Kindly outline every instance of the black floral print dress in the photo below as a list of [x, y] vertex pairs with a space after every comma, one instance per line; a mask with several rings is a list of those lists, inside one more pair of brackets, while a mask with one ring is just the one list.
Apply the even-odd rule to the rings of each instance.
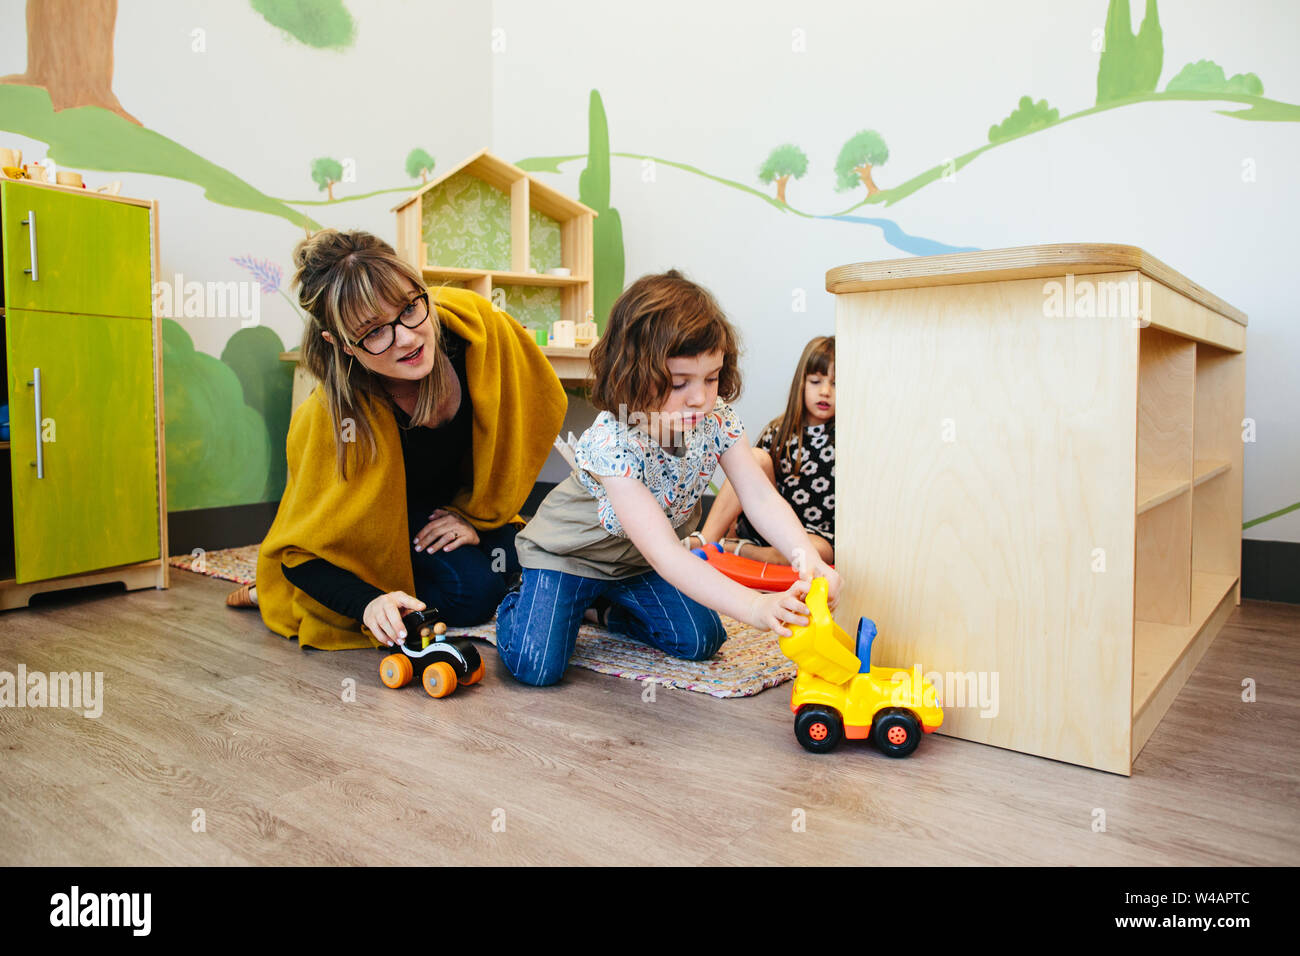
[[[776, 430], [770, 423], [762, 432], [755, 447], [769, 451], [776, 465], [776, 487], [784, 499], [789, 503], [807, 531], [818, 534], [834, 545], [835, 472], [834, 419], [828, 422], [806, 427], [803, 432], [803, 444], [801, 456], [797, 462], [799, 435], [791, 436], [787, 444], [788, 456], [780, 461], [772, 450]], [[742, 512], [738, 519], [736, 533], [738, 537], [754, 541], [763, 546], [768, 545]]]

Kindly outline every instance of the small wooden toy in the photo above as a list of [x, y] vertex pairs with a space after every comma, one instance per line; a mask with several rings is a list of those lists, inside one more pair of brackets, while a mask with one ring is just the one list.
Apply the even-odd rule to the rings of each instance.
[[407, 643], [399, 646], [400, 652], [387, 654], [380, 663], [380, 677], [385, 686], [396, 689], [406, 686], [418, 673], [423, 686], [430, 697], [441, 698], [450, 695], [460, 685], [472, 685], [481, 681], [486, 668], [477, 650], [468, 639], [446, 637], [446, 625], [435, 620], [436, 610], [416, 611], [403, 616], [403, 625], [408, 635]]
[[552, 323], [551, 331], [552, 335], [550, 344], [555, 347], [564, 347], [571, 348], [576, 347], [575, 323], [570, 320], [560, 320]]
[[880, 751], [891, 757], [906, 757], [916, 749], [923, 734], [932, 733], [944, 722], [933, 683], [922, 679], [918, 667], [909, 672], [900, 668], [870, 666], [871, 651], [876, 633], [875, 623], [864, 617], [860, 620], [856, 643], [834, 622], [827, 605], [828, 586], [825, 578], [815, 578], [805, 601], [811, 613], [808, 625], [791, 627], [791, 636], [778, 639], [782, 652], [798, 665], [790, 706], [795, 718], [795, 737], [804, 748], [815, 753], [829, 753], [844, 739], [870, 738]]

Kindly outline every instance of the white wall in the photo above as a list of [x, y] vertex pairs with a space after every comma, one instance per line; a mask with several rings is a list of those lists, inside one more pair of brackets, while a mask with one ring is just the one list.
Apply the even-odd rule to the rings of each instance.
[[[587, 0], [556, 6], [519, 0], [495, 0], [493, 20], [508, 42], [494, 57], [493, 149], [507, 159], [586, 152], [588, 91], [599, 89], [609, 120], [611, 149], [663, 157], [762, 189], [755, 172], [771, 147], [792, 140], [809, 154], [809, 174], [787, 186], [790, 203], [808, 211], [839, 212], [851, 202], [833, 189], [832, 164], [843, 141], [863, 127], [878, 129], [889, 144], [890, 158], [874, 175], [882, 189], [987, 142], [987, 130], [1028, 94], [1067, 115], [1095, 104], [1097, 63], [1092, 34], [1104, 26], [1107, 0], [1047, 4], [1026, 0], [981, 4], [940, 0], [899, 4], [819, 3], [800, 7], [780, 2], [609, 4]], [[1249, 314], [1247, 415], [1256, 419], [1258, 441], [1246, 447], [1245, 514], [1250, 519], [1300, 500], [1300, 334], [1291, 286], [1300, 182], [1292, 173], [1300, 150], [1300, 124], [1251, 122], [1219, 116], [1217, 101], [1137, 104], [1073, 121], [985, 153], [948, 183], [933, 184], [890, 208], [874, 206], [857, 213], [894, 220], [908, 232], [954, 245], [993, 248], [1059, 241], [1108, 241], [1138, 245]], [[903, 257], [874, 227], [799, 218], [706, 179], [660, 166], [652, 183], [643, 182], [641, 161], [615, 158], [611, 202], [622, 214], [628, 278], [676, 265], [713, 290], [740, 329], [747, 350], [742, 415], [752, 431], [779, 411], [799, 349], [808, 337], [833, 331], [832, 299], [824, 290], [825, 270], [845, 263]], [[1229, 73], [1255, 71], [1270, 98], [1300, 103], [1299, 6], [1292, 3], [1165, 3], [1160, 5], [1165, 55], [1159, 90], [1189, 60], [1212, 58]], [[1299, 510], [1247, 531], [1247, 536], [1300, 542]], [[582, 161], [545, 180], [576, 195]], [[790, 312], [794, 289], [808, 290], [807, 314]], [[804, 31], [807, 52], [791, 51], [796, 29]], [[1243, 161], [1254, 161], [1256, 181], [1242, 182]], [[1143, 0], [1133, 0], [1136, 29]]]
[[[843, 141], [861, 128], [879, 129], [892, 153], [874, 175], [884, 189], [987, 141], [987, 131], [1027, 93], [1068, 114], [1094, 105], [1098, 57], [1093, 35], [1103, 27], [1108, 0], [872, 3], [684, 2], [625, 4], [580, 0], [563, 3], [345, 0], [359, 27], [355, 44], [343, 53], [310, 49], [267, 24], [246, 2], [121, 0], [115, 35], [115, 92], [145, 125], [236, 173], [269, 195], [296, 200], [320, 199], [308, 167], [321, 154], [354, 160], [358, 180], [337, 187], [341, 197], [409, 183], [401, 164], [409, 148], [423, 146], [444, 170], [485, 145], [506, 159], [586, 152], [588, 93], [599, 89], [608, 115], [612, 150], [661, 156], [765, 191], [755, 172], [771, 147], [792, 140], [810, 155], [809, 175], [788, 185], [790, 203], [807, 211], [832, 214], [858, 200], [832, 190], [832, 165]], [[857, 210], [950, 246], [990, 248], [1056, 241], [1113, 241], [1139, 245], [1249, 314], [1247, 414], [1256, 420], [1258, 441], [1246, 447], [1245, 514], [1250, 519], [1300, 501], [1300, 331], [1290, 287], [1300, 186], [1293, 172], [1300, 149], [1300, 123], [1242, 121], [1217, 114], [1230, 103], [1168, 102], [1124, 107], [1061, 125], [985, 153], [948, 183], [932, 184], [893, 206]], [[778, 411], [802, 343], [835, 325], [824, 272], [840, 264], [905, 256], [874, 226], [802, 218], [705, 178], [659, 165], [651, 182], [639, 160], [614, 158], [612, 200], [625, 226], [626, 280], [675, 265], [714, 291], [742, 333], [746, 387], [739, 409], [752, 430]], [[248, 255], [281, 263], [288, 281], [290, 249], [303, 232], [283, 219], [217, 205], [187, 182], [132, 173], [88, 172], [92, 184], [120, 177], [125, 193], [162, 202], [162, 272], [207, 282], [248, 279], [230, 257]], [[1300, 103], [1299, 5], [1281, 0], [1225, 6], [1212, 0], [1163, 0], [1164, 67], [1159, 88], [1186, 62], [1208, 56], [1231, 72], [1256, 72], [1271, 99]], [[366, 228], [393, 240], [396, 192], [365, 200], [299, 208], [327, 226]], [[25, 67], [25, 2], [0, 0], [0, 74]], [[219, 356], [238, 320], [181, 319], [199, 349]], [[263, 297], [263, 320], [292, 348], [300, 336], [300, 321], [282, 297]], [[1300, 510], [1249, 530], [1250, 537], [1300, 542]], [[578, 193], [579, 160], [541, 178], [574, 196]], [[2, 141], [40, 158], [45, 145], [6, 131]], [[592, 413], [579, 404], [565, 426], [579, 431]], [[807, 312], [792, 311], [796, 289], [807, 293]], [[193, 51], [193, 30], [203, 29], [206, 52]], [[553, 481], [564, 472], [552, 462], [541, 477]], [[1257, 178], [1242, 181], [1247, 160]]]

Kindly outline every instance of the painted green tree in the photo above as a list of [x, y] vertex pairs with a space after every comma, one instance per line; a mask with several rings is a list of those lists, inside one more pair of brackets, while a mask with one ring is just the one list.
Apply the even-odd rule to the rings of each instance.
[[323, 157], [312, 160], [311, 169], [311, 177], [321, 191], [327, 191], [328, 197], [331, 202], [335, 199], [332, 192], [332, 186], [341, 180], [343, 172], [341, 164], [333, 158]]
[[174, 511], [260, 502], [267, 486], [271, 442], [262, 415], [245, 403], [239, 378], [229, 366], [213, 356], [194, 350], [192, 339], [180, 324], [170, 318], [162, 321], [166, 457], [168, 508]]
[[602, 332], [612, 305], [623, 290], [625, 263], [622, 225], [618, 211], [610, 206], [610, 157], [608, 123], [599, 91], [592, 89], [589, 100], [589, 129], [588, 162], [579, 177], [579, 201], [597, 213], [593, 227], [594, 285], [594, 318]]
[[855, 135], [845, 143], [838, 156], [835, 166], [837, 191], [844, 191], [860, 185], [866, 185], [869, 197], [880, 191], [872, 176], [873, 167], [882, 165], [888, 160], [889, 152], [883, 137], [876, 130], [864, 130]]
[[267, 326], [239, 329], [228, 341], [220, 358], [235, 374], [242, 388], [244, 404], [261, 414], [269, 437], [270, 453], [266, 485], [258, 500], [276, 500], [282, 495], [287, 474], [286, 442], [292, 407], [293, 366], [279, 359], [285, 348], [279, 336]]
[[1255, 73], [1235, 74], [1230, 78], [1225, 78], [1225, 71], [1212, 60], [1202, 59], [1184, 66], [1167, 84], [1166, 92], [1189, 92], [1222, 93], [1259, 96], [1263, 94], [1263, 84]]
[[1146, 0], [1144, 18], [1137, 34], [1132, 33], [1131, 14], [1129, 0], [1110, 0], [1104, 33], [1105, 47], [1101, 54], [1097, 79], [1097, 106], [1110, 101], [1155, 92], [1163, 63], [1163, 41], [1156, 0]]
[[782, 203], [786, 203], [786, 186], [789, 179], [800, 179], [806, 174], [808, 163], [807, 155], [798, 147], [792, 144], [784, 144], [773, 149], [759, 170], [758, 177], [761, 182], [769, 185], [775, 181], [777, 188], [777, 200]]
[[422, 148], [416, 148], [409, 153], [405, 162], [405, 171], [410, 178], [419, 177], [422, 184], [427, 182], [427, 177], [435, 168], [435, 158]]
[[1037, 129], [1052, 125], [1059, 120], [1059, 110], [1049, 107], [1045, 99], [1034, 102], [1029, 95], [1021, 97], [1017, 108], [999, 124], [991, 126], [988, 133], [989, 143], [998, 143]]
[[355, 38], [356, 28], [355, 21], [340, 0], [251, 0], [251, 7], [271, 24], [308, 46], [321, 49], [345, 49], [351, 46]]

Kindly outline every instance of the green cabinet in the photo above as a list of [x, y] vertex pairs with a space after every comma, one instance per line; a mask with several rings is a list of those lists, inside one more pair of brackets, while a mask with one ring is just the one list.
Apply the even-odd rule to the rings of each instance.
[[11, 420], [10, 465], [14, 500], [23, 504], [14, 510], [14, 546], [17, 583], [22, 583], [158, 558], [160, 545], [155, 436], [151, 321], [137, 319], [6, 310], [6, 343]]
[[149, 209], [143, 207], [20, 182], [5, 181], [0, 186], [0, 212], [3, 218], [3, 264], [6, 307], [68, 313], [95, 314], [150, 319], [152, 312]]
[[53, 185], [0, 180], [0, 328], [0, 373], [10, 411], [10, 440], [0, 442], [0, 609], [23, 607], [41, 591], [120, 581], [129, 589], [168, 586], [158, 320], [152, 315], [156, 203], [122, 197], [109, 197]]

